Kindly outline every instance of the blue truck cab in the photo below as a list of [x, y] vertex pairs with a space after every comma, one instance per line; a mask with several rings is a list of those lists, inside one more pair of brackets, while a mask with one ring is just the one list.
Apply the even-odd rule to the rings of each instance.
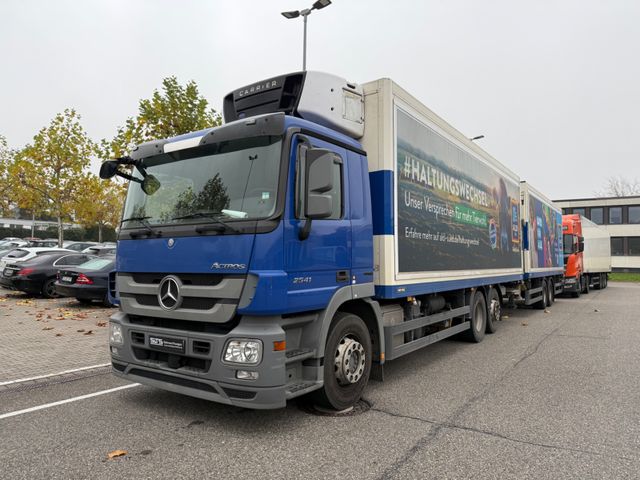
[[395, 358], [460, 332], [477, 342], [498, 324], [501, 303], [524, 292], [517, 249], [512, 255], [516, 264], [501, 283], [487, 276], [460, 282], [413, 283], [409, 287], [383, 284], [381, 262], [373, 248], [377, 234], [380, 242], [394, 221], [392, 170], [370, 172], [367, 155], [358, 140], [364, 133], [364, 97], [362, 88], [333, 75], [300, 71], [237, 89], [224, 99], [225, 125], [140, 145], [129, 156], [102, 164], [101, 178], [119, 175], [130, 180], [118, 241], [116, 280], [121, 309], [110, 320], [110, 351], [115, 376], [179, 393], [241, 407], [266, 409], [284, 407], [289, 399], [312, 393], [318, 403], [339, 410], [352, 406], [360, 397], [371, 375], [381, 379], [384, 360]]

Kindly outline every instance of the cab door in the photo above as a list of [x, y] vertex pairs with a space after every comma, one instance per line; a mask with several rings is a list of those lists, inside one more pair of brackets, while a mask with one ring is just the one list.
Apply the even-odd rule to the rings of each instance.
[[[350, 285], [352, 256], [351, 255], [351, 233], [350, 204], [347, 186], [349, 185], [346, 150], [323, 140], [307, 135], [296, 134], [292, 139], [287, 201], [285, 210], [284, 235], [285, 266], [288, 276], [287, 303], [289, 312], [302, 311], [325, 308], [337, 289]], [[320, 148], [329, 150], [336, 155], [333, 167], [333, 188], [326, 194], [331, 196], [333, 208], [329, 218], [312, 220], [307, 238], [302, 234], [305, 225], [309, 220], [304, 217], [303, 193], [304, 183], [304, 157], [309, 148]]]

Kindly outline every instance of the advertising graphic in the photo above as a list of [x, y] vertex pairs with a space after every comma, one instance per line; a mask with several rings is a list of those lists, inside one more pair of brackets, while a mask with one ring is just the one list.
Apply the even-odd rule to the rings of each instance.
[[460, 148], [400, 109], [396, 108], [397, 128], [396, 177], [397, 227], [399, 272], [447, 271], [453, 270], [516, 268], [521, 266], [520, 244], [519, 185]]
[[530, 244], [531, 254], [531, 267], [536, 268], [563, 267], [562, 230], [562, 215], [546, 204], [529, 194], [529, 217], [532, 223], [529, 228], [532, 236]]

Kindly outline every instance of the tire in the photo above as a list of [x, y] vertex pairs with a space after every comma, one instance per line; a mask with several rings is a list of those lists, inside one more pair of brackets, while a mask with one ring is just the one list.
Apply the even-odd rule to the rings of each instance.
[[582, 290], [582, 277], [579, 277], [577, 283], [576, 291], [574, 292], [572, 292], [572, 297], [575, 298], [579, 298], [581, 294]]
[[464, 333], [464, 338], [468, 341], [478, 343], [482, 341], [485, 335], [487, 319], [487, 311], [486, 302], [484, 296], [481, 291], [476, 291], [472, 297], [470, 313], [470, 318], [471, 328]]
[[585, 294], [589, 294], [590, 288], [590, 278], [587, 274], [587, 276], [583, 277], [582, 293]]
[[602, 288], [606, 288], [608, 285], [608, 274], [605, 273], [604, 276], [604, 287]]
[[550, 307], [555, 301], [555, 283], [554, 279], [549, 279], [548, 284], [548, 303]]
[[498, 293], [496, 289], [492, 287], [489, 291], [487, 303], [487, 312], [486, 333], [495, 333], [497, 329], [498, 325], [502, 318], [501, 303], [500, 295]]
[[50, 278], [45, 281], [42, 288], [42, 296], [46, 298], [55, 298], [59, 297], [55, 290], [55, 286], [56, 278]]
[[77, 298], [76, 296], [76, 300], [80, 303], [84, 305], [90, 305], [92, 304], [92, 300], [91, 299], [81, 298]]
[[360, 398], [368, 382], [371, 368], [372, 356], [372, 346], [369, 331], [361, 318], [353, 314], [342, 312], [337, 312], [333, 320], [331, 329], [326, 344], [324, 362], [324, 384], [322, 389], [314, 393], [314, 401], [322, 406], [340, 411], [353, 406]]
[[548, 285], [546, 279], [543, 279], [542, 284], [542, 299], [534, 304], [535, 309], [541, 309], [541, 310], [545, 309], [549, 305], [549, 301], [548, 292], [549, 292]]

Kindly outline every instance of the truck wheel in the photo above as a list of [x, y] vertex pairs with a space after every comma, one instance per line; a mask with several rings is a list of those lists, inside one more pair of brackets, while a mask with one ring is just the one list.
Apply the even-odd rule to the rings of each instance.
[[555, 301], [555, 283], [554, 279], [549, 279], [548, 284], [548, 302], [549, 306], [553, 304]]
[[579, 298], [581, 294], [582, 290], [582, 277], [578, 277], [578, 279], [576, 285], [576, 291], [574, 292], [572, 292], [572, 297], [575, 298]]
[[501, 302], [499, 294], [495, 288], [490, 288], [488, 296], [488, 309], [486, 332], [489, 333], [494, 333], [497, 329], [497, 325], [501, 320]]
[[354, 405], [360, 398], [369, 378], [372, 359], [372, 349], [369, 331], [360, 317], [349, 313], [337, 312], [326, 344], [324, 362], [324, 385], [322, 389], [316, 392], [315, 398], [316, 402], [326, 407], [338, 410], [344, 410]]
[[56, 278], [51, 278], [47, 280], [46, 280], [42, 288], [42, 293], [43, 297], [48, 298], [55, 298], [59, 296], [56, 292], [55, 290], [55, 286]]
[[549, 304], [548, 287], [546, 279], [543, 279], [542, 284], [542, 299], [534, 304], [534, 307], [538, 309], [545, 309]]
[[476, 291], [473, 296], [470, 307], [470, 318], [471, 328], [465, 332], [465, 339], [471, 342], [478, 343], [482, 341], [485, 335], [487, 320], [487, 309], [484, 296], [481, 291]]
[[606, 288], [608, 285], [608, 274], [605, 273], [604, 276], [604, 284], [603, 288]]
[[590, 285], [590, 278], [587, 274], [583, 279], [582, 292], [580, 293], [589, 294]]

